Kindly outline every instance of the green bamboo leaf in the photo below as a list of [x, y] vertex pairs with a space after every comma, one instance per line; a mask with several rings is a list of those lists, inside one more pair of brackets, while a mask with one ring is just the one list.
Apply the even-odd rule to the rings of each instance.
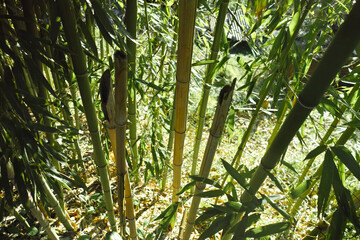
[[281, 45], [286, 32], [285, 30], [285, 26], [283, 26], [279, 33], [276, 37], [273, 45], [272, 46], [271, 50], [270, 50], [268, 59], [274, 59], [277, 52], [281, 49]]
[[222, 58], [216, 65], [212, 70], [213, 71], [209, 72], [207, 76], [206, 77], [206, 78], [210, 78], [212, 79], [223, 65], [231, 58], [235, 56], [231, 54], [229, 55], [227, 55]]
[[92, 55], [93, 53], [96, 57], [97, 59], [98, 55], [98, 50], [96, 46], [96, 44], [93, 38], [93, 37], [89, 31], [89, 30], [85, 23], [80, 19], [78, 20], [78, 24], [80, 27], [80, 29], [84, 36], [86, 40], [86, 42], [92, 51]]
[[342, 116], [340, 108], [332, 101], [324, 97], [322, 99], [321, 97], [320, 104], [319, 103], [318, 107], [322, 106], [329, 112], [334, 116], [338, 117], [339, 119]]
[[135, 81], [143, 84], [154, 89], [162, 92], [166, 90], [162, 88], [153, 83], [144, 81], [145, 80], [139, 79], [135, 79], [137, 80]]
[[221, 205], [214, 205], [213, 207], [221, 212], [223, 212], [225, 214], [227, 213], [232, 214], [234, 213], [233, 209], [229, 207], [226, 205], [225, 206]]
[[45, 132], [50, 133], [59, 133], [60, 131], [60, 130], [54, 127], [48, 126], [42, 124], [36, 123], [29, 123], [29, 126], [32, 130]]
[[347, 148], [343, 146], [335, 146], [337, 147], [332, 147], [331, 149], [335, 154], [341, 161], [341, 162], [345, 164], [347, 168], [351, 171], [356, 178], [360, 181], [360, 166]]
[[305, 159], [311, 159], [316, 157], [327, 149], [327, 146], [325, 145], [321, 145], [317, 147], [311, 151], [306, 155]]
[[205, 212], [196, 219], [195, 224], [196, 225], [200, 223], [217, 215], [223, 215], [224, 213], [218, 209], [212, 208], [207, 208]]
[[220, 62], [217, 60], [203, 60], [193, 63], [192, 64], [193, 68], [195, 66], [199, 66], [213, 64]]
[[29, 70], [30, 74], [34, 80], [39, 81], [39, 83], [43, 85], [53, 96], [57, 98], [57, 95], [54, 90], [51, 86], [50, 84], [39, 69], [38, 68], [34, 62], [34, 60], [28, 56], [24, 56], [24, 59]]
[[309, 188], [311, 184], [311, 180], [307, 180], [303, 182], [299, 185], [292, 191], [290, 195], [293, 198], [291, 199], [295, 199], [300, 196], [301, 196], [302, 192], [303, 193]]
[[289, 25], [289, 30], [290, 36], [291, 38], [294, 33], [296, 28], [296, 26], [297, 26], [300, 19], [300, 11], [296, 12], [292, 18], [292, 20]]
[[267, 174], [269, 177], [275, 184], [279, 189], [281, 192], [285, 192], [284, 191], [283, 187], [282, 187], [280, 182], [279, 181], [276, 177], [277, 176], [273, 175], [270, 171], [267, 171]]
[[356, 119], [358, 118], [351, 120], [351, 121], [346, 123], [346, 125], [351, 126], [349, 127], [353, 127], [360, 128], [360, 119]]
[[[274, 202], [273, 201], [270, 197], [268, 197], [265, 195], [261, 194], [262, 197], [277, 211], [285, 218], [288, 220], [291, 220], [292, 217], [284, 210]], [[281, 196], [279, 195], [275, 197]]]
[[76, 184], [76, 185], [81, 187], [86, 191], [88, 192], [88, 188], [81, 178], [75, 170], [70, 170], [70, 173], [72, 177], [73, 177]]
[[216, 218], [211, 224], [201, 235], [198, 239], [199, 240], [205, 240], [206, 238], [210, 237], [216, 233], [223, 229], [229, 225], [229, 221], [227, 217], [224, 216], [220, 216]]
[[332, 240], [343, 239], [344, 231], [345, 233], [346, 221], [347, 223], [345, 215], [341, 210], [342, 209], [337, 209], [334, 214], [333, 214], [331, 223], [329, 228], [328, 233], [326, 237], [326, 240]]
[[196, 196], [204, 198], [208, 198], [217, 197], [224, 195], [226, 193], [222, 190], [209, 190], [211, 191], [202, 192], [195, 195]]
[[176, 203], [173, 203], [167, 208], [157, 217], [156, 216], [155, 220], [159, 220], [164, 218], [168, 218], [174, 215], [176, 212], [178, 208], [179, 202], [174, 202]]
[[319, 185], [318, 196], [318, 216], [319, 216], [324, 213], [329, 196], [331, 188], [333, 178], [333, 174], [335, 170], [334, 168], [335, 166], [333, 160], [333, 156], [331, 152], [332, 151], [327, 150], [325, 154], [322, 173], [321, 180]]
[[197, 182], [200, 182], [208, 184], [217, 188], [221, 189], [220, 183], [219, 185], [216, 181], [206, 178], [195, 175], [189, 175], [189, 177]]
[[242, 187], [247, 190], [249, 189], [249, 185], [245, 179], [246, 178], [235, 169], [227, 162], [225, 160], [221, 159], [224, 166], [227, 171]]
[[253, 228], [245, 232], [245, 236], [248, 237], [254, 238], [258, 238], [274, 234], [282, 232], [287, 230], [291, 226], [290, 222], [278, 222], [280, 223], [271, 224], [264, 226]]
[[297, 172], [293, 166], [288, 162], [284, 160], [281, 161], [281, 162], [284, 166], [288, 168], [295, 173], [297, 173]]
[[176, 195], [180, 195], [184, 192], [190, 189], [194, 186], [195, 186], [196, 182], [197, 181], [191, 181], [191, 182], [185, 185]]
[[238, 223], [228, 231], [230, 232], [234, 232], [233, 240], [243, 240], [245, 237], [245, 232], [248, 226], [248, 220], [249, 216], [247, 211], [244, 216], [242, 218], [240, 222]]
[[225, 205], [226, 206], [231, 209], [231, 210], [236, 212], [240, 212], [241, 208], [242, 208], [242, 204], [238, 202], [234, 201], [228, 201], [230, 202], [226, 202]]

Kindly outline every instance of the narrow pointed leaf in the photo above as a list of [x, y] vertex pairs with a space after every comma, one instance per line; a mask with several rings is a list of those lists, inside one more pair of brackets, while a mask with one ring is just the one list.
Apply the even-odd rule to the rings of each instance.
[[254, 238], [258, 238], [274, 234], [279, 233], [285, 231], [289, 228], [291, 224], [288, 222], [281, 222], [277, 223], [264, 226], [253, 228], [247, 231], [246, 230], [245, 236], [248, 237]]
[[311, 151], [306, 155], [305, 159], [311, 159], [316, 157], [320, 154], [324, 152], [327, 148], [327, 146], [325, 145], [321, 145], [317, 147]]
[[351, 153], [346, 147], [342, 146], [338, 146], [336, 147], [332, 147], [331, 149], [335, 154], [341, 161], [341, 162], [345, 164], [347, 168], [351, 171], [356, 178], [360, 181], [360, 166], [356, 160], [352, 155]]
[[226, 161], [222, 159], [222, 162], [225, 168], [230, 175], [245, 189], [248, 190], [249, 186], [249, 185], [245, 179], [246, 178], [242, 175], [227, 162]]
[[193, 175], [189, 175], [189, 177], [197, 182], [200, 182], [205, 183], [220, 189], [221, 188], [220, 184], [219, 184], [215, 181], [210, 179], [201, 177], [199, 176]]
[[221, 190], [211, 190], [209, 191], [203, 192], [196, 194], [196, 196], [204, 198], [208, 198], [217, 197], [221, 196], [225, 194], [225, 192]]
[[332, 153], [328, 150], [325, 155], [323, 166], [323, 169], [321, 179], [319, 186], [318, 195], [318, 216], [319, 216], [324, 213], [329, 196], [331, 188], [333, 178], [334, 168], [333, 158]]
[[212, 223], [201, 235], [198, 239], [199, 240], [204, 240], [209, 237], [210, 237], [223, 229], [227, 226], [228, 226], [229, 222], [225, 216], [219, 216], [219, 217], [215, 219]]
[[311, 180], [307, 180], [305, 181], [295, 188], [291, 193], [292, 194], [290, 194], [293, 199], [296, 199], [298, 197], [304, 192], [308, 189], [311, 183]]

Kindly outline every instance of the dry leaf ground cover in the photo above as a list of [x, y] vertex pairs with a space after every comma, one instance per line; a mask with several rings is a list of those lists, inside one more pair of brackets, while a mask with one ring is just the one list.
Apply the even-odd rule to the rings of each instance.
[[[67, 233], [60, 223], [56, 221], [51, 210], [48, 216], [49, 220], [58, 233], [62, 234], [63, 239], [101, 239], [110, 230], [106, 218], [106, 214], [100, 186], [92, 158], [92, 152], [88, 136], [84, 133], [81, 137], [82, 143], [88, 143], [82, 145], [86, 170], [80, 174], [90, 191], [86, 192], [80, 188], [65, 190], [66, 209], [77, 230], [75, 233]], [[153, 177], [145, 184], [142, 168], [140, 174], [140, 183], [132, 184], [139, 237], [146, 240], [158, 227], [159, 221], [153, 220], [171, 204], [171, 174], [165, 191], [161, 192], [160, 182]], [[319, 140], [315, 132], [323, 133], [323, 128], [332, 120], [325, 115], [320, 123], [320, 115], [314, 111], [311, 120], [307, 121], [302, 133], [306, 145], [302, 145], [296, 137], [288, 149], [285, 160], [294, 166], [297, 171], [301, 173], [302, 168], [306, 163], [303, 159], [309, 151], [316, 147]], [[221, 159], [231, 162], [242, 134], [249, 121], [249, 111], [237, 112], [234, 135], [225, 134], [217, 151], [210, 176], [211, 179], [221, 182], [225, 172], [220, 160]], [[247, 144], [241, 162], [245, 166], [249, 169], [256, 167], [265, 151], [268, 139], [275, 123], [275, 118], [263, 113], [256, 130]], [[285, 235], [281, 237], [285, 239], [301, 239], [309, 229], [317, 225], [316, 210], [316, 192], [313, 193], [303, 203], [296, 218], [298, 223]], [[46, 239], [47, 237], [38, 224], [28, 214], [30, 224], [40, 229], [40, 233], [33, 236], [27, 236], [20, 224], [13, 216], [8, 215], [4, 217], [1, 223], [0, 239]], [[191, 180], [185, 175], [190, 171], [193, 142], [195, 137], [193, 134], [195, 126], [193, 121], [189, 126], [186, 141], [186, 147], [184, 157], [184, 175], [182, 179], [182, 187]], [[275, 174], [287, 192], [293, 187], [298, 175], [281, 164], [276, 170]], [[259, 192], [268, 195], [282, 194], [282, 198], [275, 202], [284, 209], [288, 207], [290, 198], [279, 190], [271, 180], [267, 180]], [[280, 221], [282, 217], [267, 204], [260, 219], [257, 223], [258, 226]], [[179, 210], [176, 224], [173, 230], [167, 235], [167, 239], [176, 239], [184, 211], [189, 208], [191, 201], [187, 200]], [[110, 151], [109, 171], [113, 188], [114, 203], [116, 203], [116, 171], [112, 152]], [[215, 199], [202, 199], [199, 211], [201, 212], [214, 203]], [[206, 227], [206, 222], [194, 228], [192, 239], [196, 239]], [[208, 128], [205, 128], [199, 159], [201, 159], [208, 135]], [[182, 195], [182, 199], [188, 199], [190, 193], [186, 192]], [[233, 181], [234, 185], [238, 187], [237, 192], [241, 194], [241, 188]], [[227, 200], [220, 198], [218, 204]], [[319, 165], [321, 160], [317, 160], [314, 165]], [[353, 147], [357, 148], [359, 144], [353, 143]], [[215, 235], [215, 239], [219, 239], [219, 235]]]

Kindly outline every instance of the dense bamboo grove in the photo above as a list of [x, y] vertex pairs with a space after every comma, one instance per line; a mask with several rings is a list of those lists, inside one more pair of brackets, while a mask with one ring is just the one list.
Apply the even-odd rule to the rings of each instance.
[[170, 1], [156, 0], [147, 1], [127, 0], [0, 0], [0, 239], [261, 239], [332, 239], [357, 238], [359, 230], [360, 174], [358, 138], [360, 100], [359, 95], [360, 1], [278, 0], [274, 1], [234, 0], [203, 1], [189, 0]]

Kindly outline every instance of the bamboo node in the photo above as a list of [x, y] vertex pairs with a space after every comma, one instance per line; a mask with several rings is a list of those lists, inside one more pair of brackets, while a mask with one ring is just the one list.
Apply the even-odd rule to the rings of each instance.
[[297, 100], [297, 101], [299, 104], [301, 106], [306, 109], [311, 110], [313, 110], [315, 106], [308, 106], [302, 103], [300, 99], [300, 96]]
[[81, 78], [86, 77], [88, 76], [88, 72], [86, 70], [86, 72], [79, 74], [75, 73], [76, 77], [79, 78], [77, 77]]

